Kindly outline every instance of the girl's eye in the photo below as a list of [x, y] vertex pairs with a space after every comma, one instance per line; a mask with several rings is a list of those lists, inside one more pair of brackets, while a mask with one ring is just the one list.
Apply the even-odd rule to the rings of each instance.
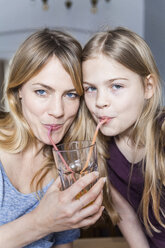
[[115, 90], [120, 90], [118, 89], [122, 88], [122, 86], [118, 84], [114, 84], [113, 86], [112, 84], [112, 88]]
[[89, 92], [90, 93], [96, 91], [96, 88], [94, 87], [85, 87], [84, 91], [85, 89], [85, 92]]
[[78, 98], [80, 96], [78, 94], [70, 92], [69, 92], [65, 95], [68, 97], [74, 99], [74, 98]]
[[41, 89], [42, 90], [37, 90], [35, 91], [37, 95], [41, 96], [45, 96], [46, 95], [46, 91]]

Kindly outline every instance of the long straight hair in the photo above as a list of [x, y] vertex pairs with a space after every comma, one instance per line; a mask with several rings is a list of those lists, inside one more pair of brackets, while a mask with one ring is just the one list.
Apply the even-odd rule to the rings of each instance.
[[[68, 34], [58, 30], [43, 29], [34, 33], [27, 38], [17, 50], [10, 64], [9, 72], [5, 87], [5, 98], [7, 101], [6, 113], [0, 115], [0, 148], [10, 153], [18, 153], [24, 151], [29, 145], [37, 143], [34, 135], [22, 113], [21, 102], [18, 94], [19, 88], [34, 76], [39, 73], [49, 60], [53, 56], [59, 60], [66, 71], [70, 76], [77, 93], [80, 97], [83, 93], [81, 74], [81, 56], [82, 48], [78, 41]], [[45, 158], [42, 169], [37, 173], [38, 181], [37, 188], [41, 185], [46, 174], [54, 167], [54, 163], [51, 146], [45, 145], [43, 151]], [[71, 125], [73, 126], [71, 130], [77, 129], [78, 117], [76, 117], [75, 122]], [[69, 130], [68, 135], [72, 139], [74, 139], [74, 135]]]
[[[162, 187], [165, 182], [165, 169], [164, 165], [165, 157], [164, 151], [165, 131], [165, 124], [163, 119], [160, 126], [160, 120], [161, 118], [160, 113], [162, 108], [161, 89], [161, 82], [158, 70], [154, 61], [154, 59], [150, 49], [144, 40], [137, 34], [123, 27], [115, 28], [117, 29], [100, 32], [93, 36], [85, 46], [83, 50], [82, 62], [91, 59], [96, 58], [100, 55], [104, 55], [105, 57], [113, 59], [127, 68], [140, 76], [143, 87], [145, 88], [145, 80], [148, 75], [152, 74], [156, 82], [154, 96], [146, 101], [142, 111], [132, 130], [132, 138], [135, 143], [137, 148], [143, 146], [145, 151], [145, 155], [143, 163], [144, 183], [144, 187], [143, 194], [140, 206], [141, 211], [144, 224], [149, 234], [151, 234], [151, 229], [158, 232], [157, 228], [152, 224], [149, 218], [149, 205], [152, 204], [152, 208], [156, 219], [164, 228], [165, 226], [161, 218], [161, 214], [165, 215], [160, 205], [160, 200], [162, 193]], [[109, 211], [108, 193], [107, 191], [106, 204], [107, 210]], [[107, 174], [107, 165], [104, 164], [105, 173]], [[110, 216], [111, 212], [109, 212]]]

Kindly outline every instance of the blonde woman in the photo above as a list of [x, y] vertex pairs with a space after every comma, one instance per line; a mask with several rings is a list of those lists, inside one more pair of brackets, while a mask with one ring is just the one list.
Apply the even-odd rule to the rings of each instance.
[[[100, 217], [103, 210], [102, 203], [102, 189], [105, 181], [102, 177], [90, 191], [79, 200], [75, 200], [75, 196], [88, 184], [95, 180], [98, 176], [98, 173], [93, 173], [81, 179], [68, 189], [64, 191], [60, 191], [60, 185], [53, 159], [52, 148], [48, 135], [48, 131], [51, 127], [52, 133], [52, 138], [56, 144], [62, 141], [70, 141], [81, 137], [78, 130], [80, 120], [79, 115], [80, 111], [79, 106], [83, 91], [81, 83], [81, 47], [79, 43], [69, 35], [59, 31], [45, 29], [38, 31], [25, 40], [16, 53], [11, 63], [5, 95], [9, 109], [8, 113], [5, 111], [0, 114], [0, 247], [10, 248], [19, 247], [43, 247], [47, 248], [52, 247], [68, 248], [72, 247], [72, 241], [80, 236], [78, 228], [91, 225]], [[95, 201], [92, 205], [88, 205], [91, 201]]]
[[[109, 184], [105, 201], [105, 205], [111, 216], [113, 222], [118, 224], [129, 243], [132, 248], [140, 247], [165, 248], [165, 138], [165, 112], [162, 107], [161, 98], [161, 86], [159, 73], [154, 61], [151, 51], [145, 41], [135, 33], [123, 27], [98, 33], [85, 45], [83, 52], [83, 85], [85, 93], [85, 101], [93, 119], [90, 120], [91, 136], [94, 131], [96, 123], [103, 119], [107, 121], [100, 129], [104, 142], [107, 137], [107, 147], [102, 145], [98, 139], [98, 146], [105, 159], [107, 158], [107, 165], [102, 169], [109, 179]], [[108, 199], [111, 195], [114, 205]], [[120, 217], [115, 213], [114, 208], [119, 213]], [[140, 223], [143, 230], [138, 229]], [[140, 233], [141, 238], [137, 239]], [[145, 235], [143, 238], [143, 231]]]

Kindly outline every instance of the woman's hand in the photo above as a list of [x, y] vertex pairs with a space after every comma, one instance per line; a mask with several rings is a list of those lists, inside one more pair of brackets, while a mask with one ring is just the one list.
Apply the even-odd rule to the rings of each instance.
[[94, 172], [81, 178], [65, 191], [60, 191], [60, 180], [58, 179], [53, 183], [44, 196], [41, 201], [39, 205], [32, 211], [18, 218], [13, 221], [6, 224], [0, 226], [0, 247], [10, 248], [14, 248], [23, 247], [45, 236], [50, 233], [59, 231], [63, 231], [69, 229], [83, 227], [88, 226], [94, 223], [99, 219], [101, 215], [103, 210], [102, 203], [102, 189], [105, 181], [104, 178], [99, 179], [97, 183], [85, 194], [81, 198], [77, 200], [75, 198], [78, 193], [82, 190], [89, 184], [97, 179], [98, 175]]
[[99, 173], [93, 172], [81, 178], [77, 181], [70, 187], [64, 191], [60, 191], [60, 186], [61, 186], [59, 178], [53, 183], [44, 196], [39, 205], [33, 212], [34, 222], [38, 231], [44, 232], [44, 236], [49, 233], [88, 226], [94, 224], [100, 217], [104, 208], [102, 206], [102, 199], [103, 201], [102, 190], [105, 182], [104, 178], [99, 179], [97, 183], [85, 194], [81, 198], [77, 200], [75, 199], [77, 194], [85, 188], [89, 184], [97, 179]]

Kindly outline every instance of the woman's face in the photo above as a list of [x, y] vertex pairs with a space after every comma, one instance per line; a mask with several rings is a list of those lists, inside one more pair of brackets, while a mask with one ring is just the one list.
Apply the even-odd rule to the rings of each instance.
[[83, 85], [85, 93], [85, 98], [86, 104], [94, 119], [97, 123], [106, 118], [108, 119], [108, 122], [102, 126], [100, 130], [104, 135], [109, 136], [115, 136], [121, 134], [128, 134], [129, 130], [136, 121], [142, 111], [147, 96], [145, 93], [140, 76], [122, 65], [114, 60], [102, 55], [97, 56], [99, 57], [85, 61], [82, 66], [83, 70]]
[[56, 57], [52, 57], [39, 73], [24, 84], [19, 91], [19, 97], [21, 98], [22, 108], [23, 114], [28, 123], [37, 139], [41, 142], [45, 144], [50, 144], [48, 136], [48, 131], [51, 127], [52, 131], [52, 138], [56, 144], [61, 140], [72, 123], [77, 113], [79, 106], [80, 99], [74, 87], [70, 76], [65, 70], [58, 59]]

